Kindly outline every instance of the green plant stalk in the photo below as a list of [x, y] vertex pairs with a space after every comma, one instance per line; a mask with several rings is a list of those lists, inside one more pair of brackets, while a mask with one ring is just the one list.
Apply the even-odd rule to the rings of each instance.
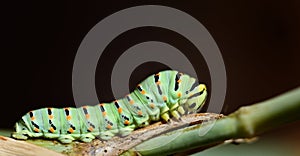
[[[124, 155], [130, 155], [136, 151], [143, 155], [166, 155], [209, 145], [222, 142], [229, 139], [246, 138], [253, 137], [274, 128], [300, 119], [300, 87], [268, 100], [249, 106], [242, 107], [228, 116], [214, 122], [213, 125], [199, 125], [182, 129], [149, 140], [124, 153]], [[207, 126], [212, 126], [204, 136], [199, 135], [199, 130], [207, 128]], [[154, 146], [161, 145], [156, 148], [150, 149], [148, 148]], [[165, 142], [170, 142], [166, 144], [161, 144]]]

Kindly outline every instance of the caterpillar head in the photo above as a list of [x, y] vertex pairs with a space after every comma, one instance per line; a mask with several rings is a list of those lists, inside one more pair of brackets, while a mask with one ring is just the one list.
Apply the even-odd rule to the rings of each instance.
[[207, 89], [205, 85], [203, 84], [201, 84], [196, 87], [190, 92], [186, 102], [185, 105], [186, 111], [187, 109], [187, 113], [191, 113], [198, 112], [203, 106], [207, 98]]

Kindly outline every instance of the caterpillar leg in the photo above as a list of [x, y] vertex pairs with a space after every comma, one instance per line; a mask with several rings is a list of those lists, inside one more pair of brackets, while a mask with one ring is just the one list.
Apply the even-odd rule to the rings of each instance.
[[174, 104], [173, 104], [171, 108], [165, 109], [164, 108], [164, 113], [162, 113], [161, 117], [164, 121], [169, 122], [170, 118], [170, 114], [173, 118], [174, 116], [178, 121], [180, 117], [181, 116], [177, 110], [177, 108], [180, 106], [178, 105], [180, 104], [176, 103]]
[[170, 118], [169, 114], [170, 113], [166, 112], [162, 114], [161, 117], [165, 122], [169, 122]]
[[12, 132], [12, 137], [16, 139], [23, 140], [27, 140], [28, 138], [29, 137], [21, 133], [14, 132], [13, 134]]
[[131, 126], [127, 126], [119, 129], [119, 134], [122, 136], [126, 136], [130, 134], [131, 134], [131, 133], [135, 128], [137, 126], [133, 125], [129, 125]]
[[[184, 114], [184, 110], [183, 109], [183, 113], [182, 113], [178, 111], [176, 110], [178, 109], [175, 109], [171, 110], [168, 112], [163, 113], [161, 116], [161, 117], [164, 121], [169, 122], [170, 120], [170, 115], [169, 115], [170, 113], [172, 117], [175, 117], [175, 119], [179, 120], [181, 116], [180, 114]], [[181, 112], [181, 109], [180, 110]]]
[[61, 135], [59, 134], [46, 133], [44, 134], [45, 138], [51, 138], [49, 139], [57, 138]]
[[175, 109], [173, 110], [169, 111], [171, 112], [166, 112], [161, 115], [161, 117], [165, 122], [169, 122], [170, 120], [170, 113], [172, 117], [175, 117], [175, 119], [179, 120], [181, 116], [179, 112]]
[[181, 106], [179, 106], [177, 110], [181, 115], [184, 115], [185, 113], [185, 111], [183, 107]]
[[181, 116], [177, 110], [171, 110], [171, 115], [177, 119], [178, 120], [179, 120]]
[[116, 130], [108, 130], [100, 132], [100, 138], [104, 140], [109, 140], [110, 139], [118, 133], [118, 129], [114, 129]]
[[170, 111], [169, 107], [165, 106], [163, 107], [162, 107], [160, 111], [161, 113], [161, 117], [165, 122], [169, 122], [170, 118], [169, 113], [169, 109]]
[[81, 141], [86, 142], [91, 142], [94, 138], [95, 140], [95, 136], [90, 133], [86, 134], [82, 134], [80, 138]]
[[62, 135], [57, 139], [62, 143], [67, 143], [65, 144], [70, 143], [74, 140], [75, 140], [72, 136], [68, 135]]

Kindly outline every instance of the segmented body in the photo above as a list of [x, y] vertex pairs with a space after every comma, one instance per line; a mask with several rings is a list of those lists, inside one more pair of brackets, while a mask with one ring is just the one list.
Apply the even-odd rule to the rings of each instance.
[[22, 118], [15, 126], [16, 130], [11, 136], [18, 139], [26, 139], [29, 137], [41, 137], [57, 139], [63, 143], [69, 143], [75, 140], [80, 140], [85, 142], [89, 142], [98, 136], [105, 141], [118, 134], [124, 136], [129, 134], [138, 127], [146, 126], [152, 121], [157, 121], [161, 119], [167, 121], [172, 117], [179, 119], [181, 115], [198, 111], [203, 105], [206, 99], [207, 93], [206, 88], [204, 84], [198, 84], [195, 79], [185, 74], [179, 73], [177, 71], [167, 70], [150, 76], [138, 85], [134, 91], [123, 98], [109, 103], [103, 103], [93, 106], [85, 106], [77, 108], [68, 107], [60, 109], [58, 108], [44, 108], [28, 112]]

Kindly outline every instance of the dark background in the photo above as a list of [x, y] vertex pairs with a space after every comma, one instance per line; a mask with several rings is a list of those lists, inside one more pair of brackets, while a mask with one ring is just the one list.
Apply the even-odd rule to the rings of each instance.
[[[1, 100], [0, 127], [7, 128], [12, 128], [14, 123], [25, 113], [30, 110], [48, 106], [59, 107], [74, 106], [72, 91], [72, 67], [76, 52], [83, 38], [92, 27], [105, 17], [120, 10], [133, 6], [149, 4], [165, 5], [179, 9], [198, 19], [209, 31], [218, 45], [223, 56], [227, 73], [227, 93], [223, 113], [227, 114], [235, 110], [242, 105], [246, 105], [266, 99], [283, 92], [294, 88], [300, 85], [299, 59], [300, 55], [300, 1], [273, 1], [269, 0], [263, 1], [255, 0], [244, 2], [227, 0], [223, 1], [158, 2], [154, 1], [132, 2], [123, 2], [117, 1], [108, 3], [96, 2], [33, 2], [29, 1], [3, 5], [4, 10], [1, 22], [2, 31], [1, 35], [2, 39], [1, 61], [2, 75], [2, 96]], [[139, 28], [123, 33], [110, 44], [105, 51], [113, 55], [107, 55], [100, 59], [97, 69], [96, 83], [97, 91], [101, 91], [99, 97], [100, 101], [107, 101], [112, 99], [109, 74], [105, 74], [113, 65], [115, 60], [127, 48], [143, 41], [154, 40], [166, 42], [178, 48], [186, 54], [192, 56], [197, 51], [190, 42], [174, 32], [156, 28]], [[130, 83], [131, 88], [150, 73], [167, 68], [161, 64], [153, 63], [146, 63], [137, 68], [133, 74]], [[205, 63], [202, 58], [198, 55], [199, 63], [202, 67], [201, 80], [210, 84], [210, 80]], [[287, 128], [299, 132], [299, 122], [277, 130], [283, 132]], [[299, 134], [290, 132], [295, 136], [299, 138]]]

